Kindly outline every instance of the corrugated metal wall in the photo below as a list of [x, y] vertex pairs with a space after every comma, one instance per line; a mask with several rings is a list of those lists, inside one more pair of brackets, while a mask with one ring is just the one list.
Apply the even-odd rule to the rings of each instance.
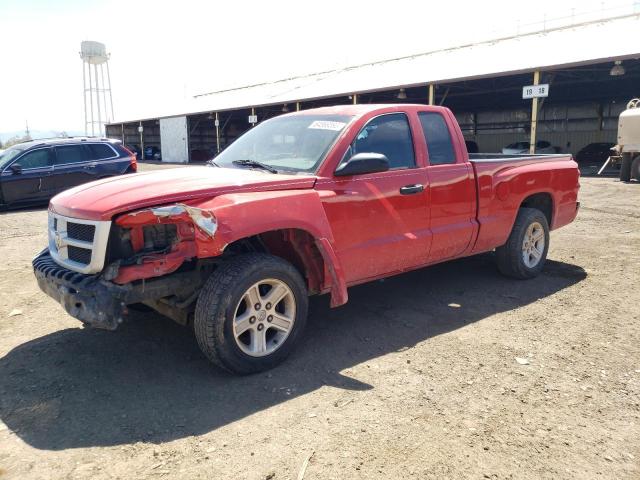
[[[601, 104], [597, 103], [562, 105], [543, 105], [538, 118], [537, 141], [544, 140], [559, 148], [564, 152], [575, 154], [587, 144], [597, 142], [616, 143], [618, 115], [626, 106], [618, 101]], [[518, 141], [528, 141], [530, 137], [530, 126], [531, 110], [523, 108], [515, 110], [455, 113], [466, 139], [476, 141], [481, 152], [500, 152], [505, 146]]]

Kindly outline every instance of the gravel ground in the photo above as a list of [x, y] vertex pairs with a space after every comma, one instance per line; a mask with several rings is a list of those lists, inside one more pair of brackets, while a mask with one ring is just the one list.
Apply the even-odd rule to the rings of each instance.
[[312, 298], [308, 328], [302, 345], [286, 363], [267, 374], [238, 378], [217, 371], [204, 360], [190, 331], [154, 314], [138, 314], [114, 333], [85, 329], [37, 289], [29, 261], [45, 244], [46, 210], [0, 213], [0, 342], [0, 479], [114, 479], [118, 478], [229, 479], [310, 479], [383, 478], [523, 478], [640, 478], [640, 338], [639, 315], [640, 185], [619, 183], [613, 179], [582, 178], [582, 209], [576, 223], [553, 233], [548, 263], [540, 278], [519, 283], [499, 276], [491, 254], [460, 260], [351, 289], [348, 305], [330, 310], [326, 297]]

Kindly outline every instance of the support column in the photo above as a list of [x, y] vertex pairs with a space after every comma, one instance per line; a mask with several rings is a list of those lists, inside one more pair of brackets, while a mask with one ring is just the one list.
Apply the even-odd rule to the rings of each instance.
[[428, 93], [428, 104], [430, 105], [434, 105], [435, 103], [435, 85], [433, 84], [429, 84]]
[[357, 103], [357, 94], [353, 93], [355, 94], [352, 94], [352, 98], [353, 102], [352, 102], [355, 106]]
[[296, 102], [296, 111], [300, 111], [300, 102]]
[[[538, 105], [538, 98], [536, 97], [532, 99], [531, 125], [530, 146], [530, 154], [535, 154], [536, 145], [537, 129]], [[540, 82], [540, 71], [534, 71], [534, 85], [538, 85]]]
[[139, 126], [138, 128], [140, 136], [141, 159], [141, 160], [145, 161], [144, 147], [143, 128], [142, 122], [139, 122]]
[[220, 138], [219, 119], [219, 115], [217, 111], [215, 114], [215, 120], [216, 140], [216, 144], [217, 152], [219, 155], [220, 151]]
[[125, 141], [125, 135], [124, 124], [121, 124], [121, 129], [122, 145], [125, 146], [126, 146]]

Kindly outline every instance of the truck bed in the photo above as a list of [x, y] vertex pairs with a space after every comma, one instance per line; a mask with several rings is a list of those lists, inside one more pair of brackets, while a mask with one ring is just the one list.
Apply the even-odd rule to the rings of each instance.
[[478, 239], [474, 248], [475, 253], [492, 249], [496, 245], [500, 245], [505, 242], [513, 224], [519, 205], [528, 191], [554, 192], [555, 199], [560, 199], [559, 203], [553, 205], [550, 228], [555, 229], [572, 222], [576, 214], [576, 185], [579, 179], [575, 163], [570, 154], [541, 154], [537, 155], [525, 154], [520, 155], [488, 154], [468, 154], [476, 177], [477, 199], [477, 218], [479, 225]]

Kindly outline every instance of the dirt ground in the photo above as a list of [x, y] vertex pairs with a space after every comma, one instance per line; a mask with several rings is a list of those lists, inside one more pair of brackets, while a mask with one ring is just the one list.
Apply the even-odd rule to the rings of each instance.
[[46, 210], [0, 213], [0, 454], [0, 479], [129, 479], [133, 478], [224, 479], [304, 479], [487, 478], [599, 478], [622, 479], [640, 478], [640, 191], [640, 185], [622, 184], [610, 178], [582, 178], [582, 209], [575, 223], [552, 234], [550, 260], [540, 278], [520, 283], [498, 275], [491, 254], [465, 259], [351, 289], [347, 306], [330, 310], [327, 298], [313, 298], [304, 343], [285, 364], [266, 374], [239, 378], [219, 372], [205, 361], [190, 331], [153, 314], [138, 314], [114, 333], [85, 329], [37, 289], [29, 261], [45, 244]]

